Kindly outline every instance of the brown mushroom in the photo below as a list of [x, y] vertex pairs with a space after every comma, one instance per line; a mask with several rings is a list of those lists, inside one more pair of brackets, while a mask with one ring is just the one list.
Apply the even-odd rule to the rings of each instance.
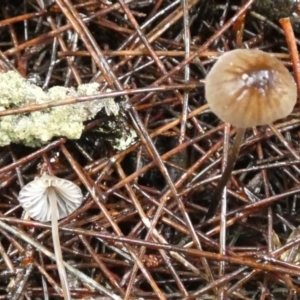
[[234, 167], [246, 128], [256, 126], [269, 124], [290, 114], [296, 102], [297, 96], [297, 91], [295, 82], [292, 76], [282, 63], [275, 57], [271, 54], [258, 50], [237, 49], [227, 52], [221, 56], [212, 68], [206, 78], [205, 91], [205, 95], [208, 103], [211, 109], [220, 119], [237, 127], [237, 132], [235, 140], [228, 158], [228, 162], [215, 191], [205, 219], [212, 217], [215, 213], [219, 204], [219, 199], [223, 190]]

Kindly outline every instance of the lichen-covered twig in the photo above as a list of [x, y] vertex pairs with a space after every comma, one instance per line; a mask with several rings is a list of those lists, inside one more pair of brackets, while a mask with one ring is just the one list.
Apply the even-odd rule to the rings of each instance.
[[[104, 108], [107, 115], [117, 115], [119, 112], [119, 107], [112, 97], [94, 101], [54, 107], [43, 111], [37, 111], [24, 115], [11, 115], [0, 118], [0, 146], [8, 145], [11, 143], [21, 143], [27, 146], [39, 146], [46, 143], [56, 136], [64, 136], [70, 139], [79, 139], [82, 133], [84, 127], [83, 122], [93, 118], [98, 112]], [[98, 89], [99, 85], [97, 83], [81, 84], [77, 89], [58, 86], [52, 87], [46, 93], [39, 87], [30, 83], [21, 77], [17, 72], [11, 71], [5, 73], [0, 73], [0, 109], [2, 110], [24, 106], [29, 104], [51, 102], [73, 97], [88, 96], [99, 93]]]

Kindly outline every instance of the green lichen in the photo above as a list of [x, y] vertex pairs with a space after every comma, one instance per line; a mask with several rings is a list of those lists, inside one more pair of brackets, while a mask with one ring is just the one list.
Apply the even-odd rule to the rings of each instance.
[[[82, 133], [84, 127], [83, 122], [93, 118], [98, 112], [104, 108], [107, 115], [117, 115], [119, 111], [119, 106], [115, 102], [113, 98], [107, 98], [75, 104], [54, 107], [43, 111], [38, 111], [23, 115], [11, 115], [0, 118], [0, 147], [12, 143], [21, 143], [27, 146], [39, 146], [46, 143], [56, 136], [64, 136], [70, 139], [79, 139]], [[29, 83], [25, 80], [17, 73], [13, 71], [5, 73], [0, 73], [0, 110], [19, 107], [30, 104], [41, 103], [52, 101], [57, 101], [72, 97], [84, 96], [88, 96], [97, 94], [99, 85], [95, 83], [80, 85], [77, 90], [58, 86], [51, 88], [48, 92], [44, 92], [41, 88]]]
[[115, 139], [113, 144], [113, 148], [114, 148], [117, 150], [124, 150], [127, 148], [136, 141], [137, 137], [137, 134], [135, 130], [131, 129], [130, 128], [127, 132], [127, 134]]
[[30, 104], [34, 103], [38, 103], [45, 102], [46, 100], [45, 92], [39, 87], [29, 83], [25, 80], [17, 73], [13, 71], [10, 71], [6, 73], [0, 73], [0, 106], [7, 108], [11, 108]]
[[114, 149], [119, 151], [124, 150], [134, 143], [138, 137], [136, 131], [132, 128], [131, 128], [125, 123], [123, 121], [121, 125], [120, 121], [114, 121], [110, 120], [105, 124], [102, 125], [95, 131], [103, 133], [105, 137], [105, 140], [109, 141]]

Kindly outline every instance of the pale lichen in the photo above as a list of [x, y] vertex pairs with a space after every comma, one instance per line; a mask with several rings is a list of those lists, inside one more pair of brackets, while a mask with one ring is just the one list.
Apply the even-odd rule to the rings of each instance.
[[96, 130], [97, 132], [101, 132], [102, 134], [106, 135], [105, 140], [109, 141], [114, 149], [119, 151], [124, 150], [136, 142], [138, 136], [136, 132], [133, 128], [128, 127], [126, 124], [122, 124], [122, 127], [119, 121], [114, 121], [110, 120], [105, 124], [99, 126]]
[[[12, 143], [21, 143], [28, 146], [38, 146], [46, 143], [56, 136], [64, 136], [70, 139], [79, 139], [82, 133], [84, 127], [83, 122], [93, 118], [98, 112], [104, 108], [107, 115], [117, 115], [119, 112], [119, 107], [113, 98], [106, 98], [96, 100], [68, 105], [54, 107], [41, 111], [37, 111], [26, 114], [21, 114], [5, 116], [0, 118], [0, 147]], [[67, 98], [83, 96], [88, 96], [97, 94], [99, 85], [95, 83], [80, 85], [77, 90], [73, 88], [67, 88], [59, 86], [52, 87], [46, 93], [39, 87], [26, 81], [17, 73], [13, 71], [5, 73], [0, 73], [0, 110], [25, 106], [31, 104], [38, 104], [47, 102], [63, 100]]]
[[121, 136], [123, 137], [117, 138], [114, 141], [113, 147], [117, 150], [124, 150], [134, 143], [138, 137], [136, 131], [131, 128], [131, 129], [128, 130], [126, 135]]
[[13, 71], [10, 71], [5, 73], [0, 73], [0, 106], [7, 108], [22, 106], [34, 103], [41, 103], [47, 101], [45, 93], [41, 88], [35, 85], [29, 83], [21, 77], [18, 73]]

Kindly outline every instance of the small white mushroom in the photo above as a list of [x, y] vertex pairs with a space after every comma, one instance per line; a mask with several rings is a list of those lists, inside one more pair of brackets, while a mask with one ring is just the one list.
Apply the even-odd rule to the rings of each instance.
[[40, 177], [38, 177], [33, 181], [24, 186], [20, 192], [18, 199], [24, 210], [26, 210], [31, 218], [43, 222], [51, 221], [51, 203], [49, 195], [50, 190], [53, 189], [53, 191], [56, 195], [57, 209], [57, 218], [58, 220], [69, 215], [77, 209], [81, 205], [83, 197], [82, 193], [79, 187], [70, 181], [45, 174]]
[[81, 205], [83, 198], [82, 192], [79, 187], [70, 181], [45, 174], [38, 178], [37, 178], [23, 187], [19, 194], [18, 200], [24, 209], [29, 215], [33, 219], [43, 222], [52, 221], [52, 233], [54, 249], [57, 261], [58, 270], [62, 286], [64, 297], [64, 299], [71, 299], [71, 298], [68, 286], [67, 278], [62, 256], [58, 230], [58, 220], [69, 215], [77, 209]]

